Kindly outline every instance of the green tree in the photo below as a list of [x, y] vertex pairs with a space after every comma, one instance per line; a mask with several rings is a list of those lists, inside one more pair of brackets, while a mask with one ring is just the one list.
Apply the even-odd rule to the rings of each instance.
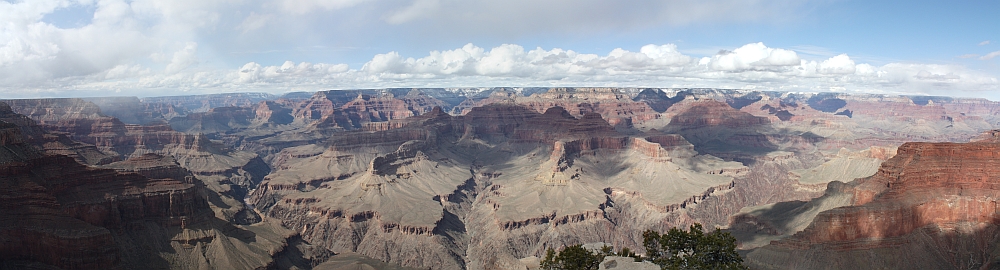
[[541, 269], [549, 270], [556, 269], [557, 266], [555, 261], [556, 255], [556, 253], [553, 248], [548, 248], [546, 252], [546, 254], [543, 260], [541, 261], [540, 266]]
[[717, 229], [710, 233], [705, 234], [702, 225], [696, 223], [686, 232], [674, 227], [665, 234], [660, 234], [651, 230], [644, 232], [643, 237], [643, 245], [647, 250], [645, 259], [659, 265], [664, 269], [748, 269], [743, 264], [742, 259], [735, 250], [736, 246], [736, 239], [727, 232], [723, 232]]
[[585, 270], [598, 269], [605, 256], [603, 253], [606, 249], [602, 248], [602, 252], [592, 252], [578, 244], [572, 246], [566, 247], [557, 254], [553, 249], [549, 248], [544, 259], [540, 263], [540, 268], [547, 270]]

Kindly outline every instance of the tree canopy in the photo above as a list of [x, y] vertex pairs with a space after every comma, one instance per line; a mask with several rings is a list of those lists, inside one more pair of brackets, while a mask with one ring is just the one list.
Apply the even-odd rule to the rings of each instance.
[[717, 229], [709, 233], [705, 233], [701, 224], [696, 223], [686, 231], [674, 227], [665, 234], [650, 230], [643, 232], [643, 246], [646, 250], [645, 256], [641, 257], [632, 252], [628, 248], [624, 248], [618, 252], [613, 252], [611, 247], [605, 246], [599, 251], [590, 251], [580, 245], [566, 247], [557, 253], [554, 249], [549, 248], [540, 266], [546, 270], [559, 270], [598, 269], [605, 256], [614, 256], [633, 257], [638, 261], [642, 260], [649, 261], [659, 266], [663, 269], [747, 269], [742, 259], [735, 250], [736, 246], [736, 239], [728, 233]]
[[686, 232], [674, 227], [665, 234], [660, 234], [651, 230], [644, 232], [643, 237], [643, 244], [646, 249], [645, 259], [659, 265], [664, 269], [748, 269], [743, 264], [743, 260], [736, 251], [736, 239], [728, 233], [717, 229], [710, 233], [704, 233], [702, 225], [696, 223]]

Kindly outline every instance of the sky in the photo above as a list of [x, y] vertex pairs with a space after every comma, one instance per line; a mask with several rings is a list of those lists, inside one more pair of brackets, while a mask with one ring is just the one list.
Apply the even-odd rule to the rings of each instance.
[[502, 0], [101, 0], [0, 0], [0, 98], [119, 96], [153, 96], [240, 92], [284, 92], [389, 87], [543, 87], [550, 86], [705, 87], [803, 92], [836, 92], [977, 97], [1000, 101], [1000, 11], [1000, 1], [710, 0]]

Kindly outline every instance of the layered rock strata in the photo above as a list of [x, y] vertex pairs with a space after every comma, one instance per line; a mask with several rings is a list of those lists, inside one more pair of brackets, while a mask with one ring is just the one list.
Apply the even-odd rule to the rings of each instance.
[[[561, 107], [553, 107], [540, 114], [528, 108], [508, 105], [488, 105], [474, 108], [464, 116], [451, 116], [436, 108], [423, 115], [390, 122], [385, 128], [354, 132], [332, 137], [323, 148], [305, 147], [288, 148], [275, 164], [276, 169], [251, 195], [251, 202], [271, 217], [300, 232], [306, 240], [338, 252], [357, 252], [363, 255], [408, 266], [446, 269], [458, 267], [481, 268], [516, 266], [522, 257], [540, 255], [546, 247], [606, 237], [635, 246], [632, 228], [590, 236], [551, 237], [571, 230], [598, 230], [615, 224], [606, 217], [608, 212], [621, 213], [613, 205], [618, 201], [634, 201], [657, 216], [694, 204], [713, 194], [733, 187], [732, 177], [746, 174], [745, 166], [709, 156], [698, 155], [682, 136], [654, 132], [638, 138], [622, 135], [598, 114], [589, 112], [578, 119]], [[531, 168], [518, 171], [503, 169], [508, 167]]]
[[18, 129], [11, 129], [9, 124], [0, 122], [8, 127], [0, 136], [0, 146], [6, 151], [0, 161], [0, 202], [4, 209], [0, 214], [0, 249], [4, 260], [29, 263], [33, 262], [66, 269], [112, 269], [122, 267], [122, 253], [112, 232], [124, 229], [127, 224], [138, 221], [147, 221], [163, 226], [178, 226], [182, 228], [189, 224], [206, 220], [210, 214], [203, 191], [190, 177], [176, 179], [177, 173], [170, 173], [176, 178], [162, 178], [152, 179], [136, 173], [89, 168], [66, 156], [46, 156], [24, 142]]
[[884, 163], [876, 174], [836, 188], [850, 197], [850, 205], [821, 212], [806, 229], [790, 237], [773, 243], [748, 254], [748, 262], [757, 268], [841, 268], [864, 267], [904, 269], [919, 268], [953, 269], [992, 268], [996, 262], [998, 231], [998, 212], [995, 200], [1000, 194], [1000, 179], [996, 179], [1000, 150], [1000, 145], [993, 143], [908, 143], [899, 147], [897, 155]]

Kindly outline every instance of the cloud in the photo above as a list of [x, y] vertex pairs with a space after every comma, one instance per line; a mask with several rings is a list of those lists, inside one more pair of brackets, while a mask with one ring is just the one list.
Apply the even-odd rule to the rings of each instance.
[[738, 71], [754, 69], [765, 69], [773, 67], [781, 67], [799, 65], [801, 60], [795, 52], [789, 50], [769, 48], [762, 43], [752, 43], [743, 46], [732, 51], [723, 51], [713, 57], [704, 59], [701, 61], [716, 70], [725, 71]]
[[253, 61], [230, 69], [212, 69], [198, 64], [198, 43], [189, 43], [174, 52], [165, 68], [158, 69], [138, 64], [120, 64], [90, 75], [71, 76], [34, 84], [30, 87], [2, 88], [9, 95], [36, 95], [56, 92], [60, 89], [75, 89], [81, 93], [92, 93], [107, 89], [142, 90], [148, 93], [162, 93], [166, 91], [205, 92], [258, 91], [276, 92], [333, 89], [395, 87], [531, 86], [704, 87], [737, 88], [753, 87], [762, 90], [793, 91], [850, 91], [870, 93], [961, 95], [987, 95], [1000, 89], [996, 76], [956, 65], [893, 63], [880, 66], [856, 62], [845, 54], [817, 60], [801, 60], [794, 51], [768, 47], [761, 43], [753, 43], [699, 59], [680, 53], [674, 44], [648, 45], [635, 49], [616, 48], [603, 55], [583, 53], [559, 48], [545, 49], [541, 48], [527, 49], [517, 44], [506, 44], [491, 48], [482, 48], [470, 43], [452, 50], [430, 52], [423, 56], [412, 57], [393, 52], [375, 55], [358, 69], [352, 69], [346, 64], [311, 63], [287, 61], [279, 65], [264, 65]]
[[[196, 64], [218, 66], [259, 61], [253, 54], [227, 55], [218, 52], [290, 51], [288, 47], [345, 42], [344, 47], [362, 47], [371, 45], [353, 41], [391, 36], [399, 42], [447, 39], [475, 40], [479, 37], [507, 36], [562, 35], [600, 30], [614, 31], [667, 24], [680, 25], [702, 22], [741, 22], [770, 21], [774, 18], [797, 14], [808, 5], [795, 0], [755, 1], [722, 0], [622, 3], [597, 0], [505, 1], [416, 0], [406, 1], [370, 0], [272, 0], [256, 1], [234, 0], [34, 0], [30, 1], [0, 1], [0, 87], [40, 87], [68, 77], [81, 78], [126, 66], [142, 65], [144, 70], [174, 74]], [[640, 70], [692, 61], [672, 48], [650, 47], [602, 60], [605, 68], [620, 70]], [[454, 63], [455, 71], [514, 76], [519, 67], [506, 65], [516, 62], [505, 62], [526, 52], [503, 51], [514, 47], [504, 47], [490, 54], [492, 58], [479, 59], [476, 67]], [[83, 24], [65, 28], [48, 23], [43, 19], [63, 9], [79, 9], [93, 17], [79, 20]], [[552, 55], [538, 61], [560, 60], [561, 55]]]
[[995, 57], [1000, 56], [1000, 51], [994, 51], [980, 57], [979, 59], [982, 60], [989, 60]]
[[920, 79], [926, 80], [945, 81], [952, 81], [959, 80], [961, 77], [953, 73], [943, 74], [937, 74], [931, 73], [925, 70], [921, 70], [913, 77]]
[[958, 58], [965, 59], [976, 58], [980, 56], [981, 55], [975, 54], [965, 54], [957, 56]]
[[982, 46], [991, 44], [991, 41], [987, 40], [985, 41], [983, 41], [977, 44], [980, 46]]
[[[448, 50], [424, 50], [414, 54], [412, 43], [435, 42], [440, 39], [474, 41], [484, 36], [512, 40], [525, 36], [561, 37], [578, 33], [625, 31], [636, 28], [714, 23], [775, 22], [801, 15], [811, 5], [795, 0], [753, 1], [728, 0], [615, 2], [598, 0], [502, 1], [419, 0], [401, 1], [375, 0], [176, 0], [172, 1], [78, 0], [36, 0], [28, 1], [0, 1], [0, 98], [12, 97], [106, 95], [114, 90], [135, 95], [246, 91], [313, 91], [323, 89], [420, 86], [437, 87], [474, 86], [581, 86], [721, 87], [800, 91], [826, 91], [833, 89], [890, 93], [963, 93], [974, 95], [999, 89], [996, 76], [962, 66], [901, 63], [874, 65], [826, 50], [769, 47], [760, 42], [724, 49], [705, 58], [683, 54], [676, 44], [653, 44], [586, 53], [570, 48], [525, 47], [515, 44], [480, 47], [471, 43]], [[353, 59], [317, 61], [289, 47], [329, 46], [362, 47], [371, 45], [352, 42], [360, 36], [388, 44], [406, 44], [409, 51], [386, 47]], [[61, 9], [80, 7], [92, 10], [93, 19], [68, 29], [48, 23], [43, 18]], [[977, 57], [988, 61], [1000, 53], [996, 52]], [[273, 54], [227, 52], [275, 52]]]
[[196, 55], [197, 49], [197, 43], [192, 42], [188, 42], [184, 48], [174, 53], [170, 63], [165, 67], [165, 73], [170, 74], [174, 74], [191, 66], [197, 63], [197, 59]]
[[846, 54], [841, 54], [828, 59], [823, 61], [819, 64], [817, 68], [817, 72], [824, 74], [854, 74], [856, 70], [856, 66], [854, 61], [849, 58]]
[[569, 50], [558, 49], [547, 50], [540, 48], [526, 50], [518, 45], [506, 44], [487, 50], [468, 43], [460, 49], [445, 51], [432, 51], [428, 56], [420, 58], [405, 58], [394, 52], [377, 55], [362, 67], [361, 71], [372, 73], [405, 74], [427, 77], [452, 76], [475, 76], [537, 78], [565, 78], [572, 75], [645, 73], [678, 70], [693, 63], [692, 57], [681, 54], [673, 44], [642, 46], [638, 52], [634, 52], [618, 48], [603, 56], [592, 54], [584, 54]]

